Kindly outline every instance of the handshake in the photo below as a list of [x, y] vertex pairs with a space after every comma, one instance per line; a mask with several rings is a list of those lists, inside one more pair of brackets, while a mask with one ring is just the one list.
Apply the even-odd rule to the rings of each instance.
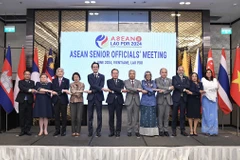
[[[164, 93], [166, 90], [163, 89], [152, 89], [155, 91], [160, 93]], [[171, 91], [174, 90], [174, 86], [170, 86], [167, 90], [169, 90]]]

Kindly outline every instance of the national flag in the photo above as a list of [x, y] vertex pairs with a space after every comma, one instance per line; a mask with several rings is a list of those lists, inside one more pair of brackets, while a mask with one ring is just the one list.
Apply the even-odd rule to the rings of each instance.
[[230, 88], [230, 92], [231, 96], [237, 105], [240, 107], [240, 50], [239, 45], [236, 49], [236, 53], [235, 58], [233, 71], [232, 75], [232, 79]]
[[2, 69], [2, 73], [0, 77], [0, 104], [4, 109], [7, 113], [13, 112], [12, 111], [14, 107], [14, 101], [13, 90], [12, 75], [12, 71], [11, 54], [11, 50], [9, 45], [8, 47], [6, 57], [4, 61], [3, 67]]
[[49, 52], [47, 64], [46, 71], [47, 76], [48, 74], [48, 81], [51, 82], [52, 82], [52, 79], [54, 79], [54, 64], [53, 60], [52, 49], [50, 49]]
[[184, 69], [184, 74], [185, 76], [189, 76], [189, 68], [188, 59], [188, 55], [186, 50], [184, 50], [183, 58], [182, 61], [182, 65]]
[[230, 88], [228, 75], [227, 71], [227, 67], [226, 56], [224, 48], [223, 47], [221, 57], [219, 70], [218, 77], [219, 84], [218, 95], [218, 103], [220, 108], [224, 113], [225, 114], [229, 114], [232, 110], [232, 106], [229, 96], [230, 98]]
[[38, 58], [38, 50], [36, 47], [34, 50], [34, 59], [32, 64], [32, 68], [31, 81], [32, 79], [35, 83], [40, 81], [39, 76], [40, 75], [39, 72], [39, 65], [38, 61], [39, 63]]
[[[26, 60], [24, 48], [23, 46], [22, 48], [19, 61], [17, 75], [16, 74], [16, 79], [14, 89], [14, 100], [15, 100], [19, 92], [19, 88], [18, 85], [19, 81], [24, 79], [24, 72], [26, 69]], [[14, 102], [14, 107], [17, 113], [19, 113], [19, 103], [15, 101]]]
[[47, 64], [48, 58], [47, 57], [47, 53], [45, 53], [44, 58], [42, 70], [42, 73], [45, 73], [46, 71]]
[[200, 51], [198, 47], [195, 61], [194, 68], [194, 73], [195, 71], [198, 75], [199, 79], [202, 79], [202, 63], [201, 62]]
[[212, 56], [212, 51], [210, 47], [208, 54], [207, 64], [206, 69], [210, 69], [212, 72], [213, 77], [215, 77], [214, 66], [214, 64]]

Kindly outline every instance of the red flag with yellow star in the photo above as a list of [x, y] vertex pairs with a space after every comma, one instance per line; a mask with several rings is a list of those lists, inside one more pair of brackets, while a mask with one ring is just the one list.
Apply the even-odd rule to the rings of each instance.
[[231, 96], [237, 105], [240, 107], [240, 50], [239, 45], [236, 49], [236, 53], [235, 58], [233, 71], [232, 76], [232, 80], [230, 88], [230, 92]]

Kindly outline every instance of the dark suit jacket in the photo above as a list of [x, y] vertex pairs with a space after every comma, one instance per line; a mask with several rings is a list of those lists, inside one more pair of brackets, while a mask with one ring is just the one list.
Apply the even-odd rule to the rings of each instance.
[[91, 101], [95, 99], [93, 98], [96, 97], [98, 101], [103, 101], [104, 99], [104, 97], [102, 89], [104, 87], [105, 77], [105, 76], [99, 73], [98, 72], [98, 76], [99, 77], [95, 78], [93, 73], [91, 74], [89, 74], [88, 77], [88, 82], [90, 86], [90, 90], [93, 92], [89, 94], [88, 93], [87, 100]]
[[29, 104], [34, 103], [34, 98], [32, 92], [29, 92], [29, 89], [35, 89], [35, 85], [34, 81], [30, 80], [28, 82], [24, 80], [20, 80], [18, 84], [19, 90], [19, 92], [17, 96], [15, 101], [21, 103], [23, 103], [26, 95], [27, 96], [27, 100]]
[[175, 75], [177, 76], [173, 76], [172, 79], [172, 85], [174, 86], [174, 90], [173, 93], [172, 98], [174, 102], [179, 102], [179, 101], [181, 97], [181, 93], [183, 96], [183, 98], [186, 103], [187, 101], [187, 93], [182, 91], [185, 89], [188, 89], [190, 86], [190, 82], [188, 78], [189, 77], [183, 76], [183, 81], [181, 81], [181, 79], [179, 75]]
[[59, 95], [54, 95], [52, 99], [52, 101], [55, 105], [57, 102], [59, 98], [61, 100], [61, 104], [67, 104], [69, 103], [68, 96], [66, 93], [62, 93], [62, 90], [65, 89], [69, 90], [69, 79], [63, 77], [62, 80], [61, 84], [59, 87], [59, 82], [58, 78], [53, 79], [52, 84], [52, 88], [54, 92], [55, 90], [58, 94]]
[[117, 86], [115, 83], [113, 79], [109, 79], [108, 81], [107, 79], [107, 85], [110, 90], [114, 92], [109, 92], [109, 94], [108, 94], [106, 102], [109, 104], [113, 103], [115, 99], [116, 100], [117, 100], [119, 104], [123, 104], [124, 102], [123, 95], [121, 91], [123, 88], [124, 90], [124, 82], [122, 80], [118, 79], [117, 82]]

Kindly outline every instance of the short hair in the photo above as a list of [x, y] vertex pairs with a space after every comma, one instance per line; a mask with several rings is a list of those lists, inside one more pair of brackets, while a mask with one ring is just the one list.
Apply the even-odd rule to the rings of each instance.
[[74, 72], [72, 76], [72, 80], [74, 81], [74, 77], [76, 74], [79, 78], [80, 81], [81, 79], [81, 77], [79, 73], [78, 72]]
[[119, 70], [115, 68], [114, 67], [111, 71], [111, 75], [113, 72], [113, 71], [117, 71], [119, 74]]
[[152, 75], [150, 71], [146, 71], [144, 74], [144, 77], [146, 80], [146, 76], [149, 72], [150, 76], [150, 80], [152, 80]]
[[168, 71], [167, 70], [166, 68], [161, 68], [160, 71], [161, 74], [162, 70], [166, 69], [164, 70]]
[[197, 77], [197, 82], [201, 82], [200, 81], [198, 74], [196, 72], [192, 72], [189, 79], [192, 81], [192, 76], [195, 74]]
[[23, 74], [26, 74], [24, 73], [29, 72], [30, 74], [32, 73], [28, 70], [24, 70]]
[[57, 67], [56, 73], [60, 70], [62, 70], [64, 73], [64, 69], [59, 67], [58, 69]]
[[177, 67], [179, 68], [177, 69], [181, 68], [185, 69], [184, 68], [182, 65]]
[[94, 61], [91, 65], [91, 68], [93, 68], [93, 66], [95, 63], [98, 67], [99, 69], [99, 63], [95, 62]]
[[134, 72], [136, 75], [136, 71], [132, 69], [130, 69], [129, 72], [130, 75], [130, 72]]
[[[211, 81], [213, 81], [213, 73], [211, 69], [207, 69], [205, 73], [205, 79]], [[211, 75], [210, 80], [206, 75], [206, 74], [209, 70], [211, 73]]]
[[45, 73], [41, 73], [39, 77], [41, 78], [42, 76], [46, 76], [48, 79], [48, 75]]

